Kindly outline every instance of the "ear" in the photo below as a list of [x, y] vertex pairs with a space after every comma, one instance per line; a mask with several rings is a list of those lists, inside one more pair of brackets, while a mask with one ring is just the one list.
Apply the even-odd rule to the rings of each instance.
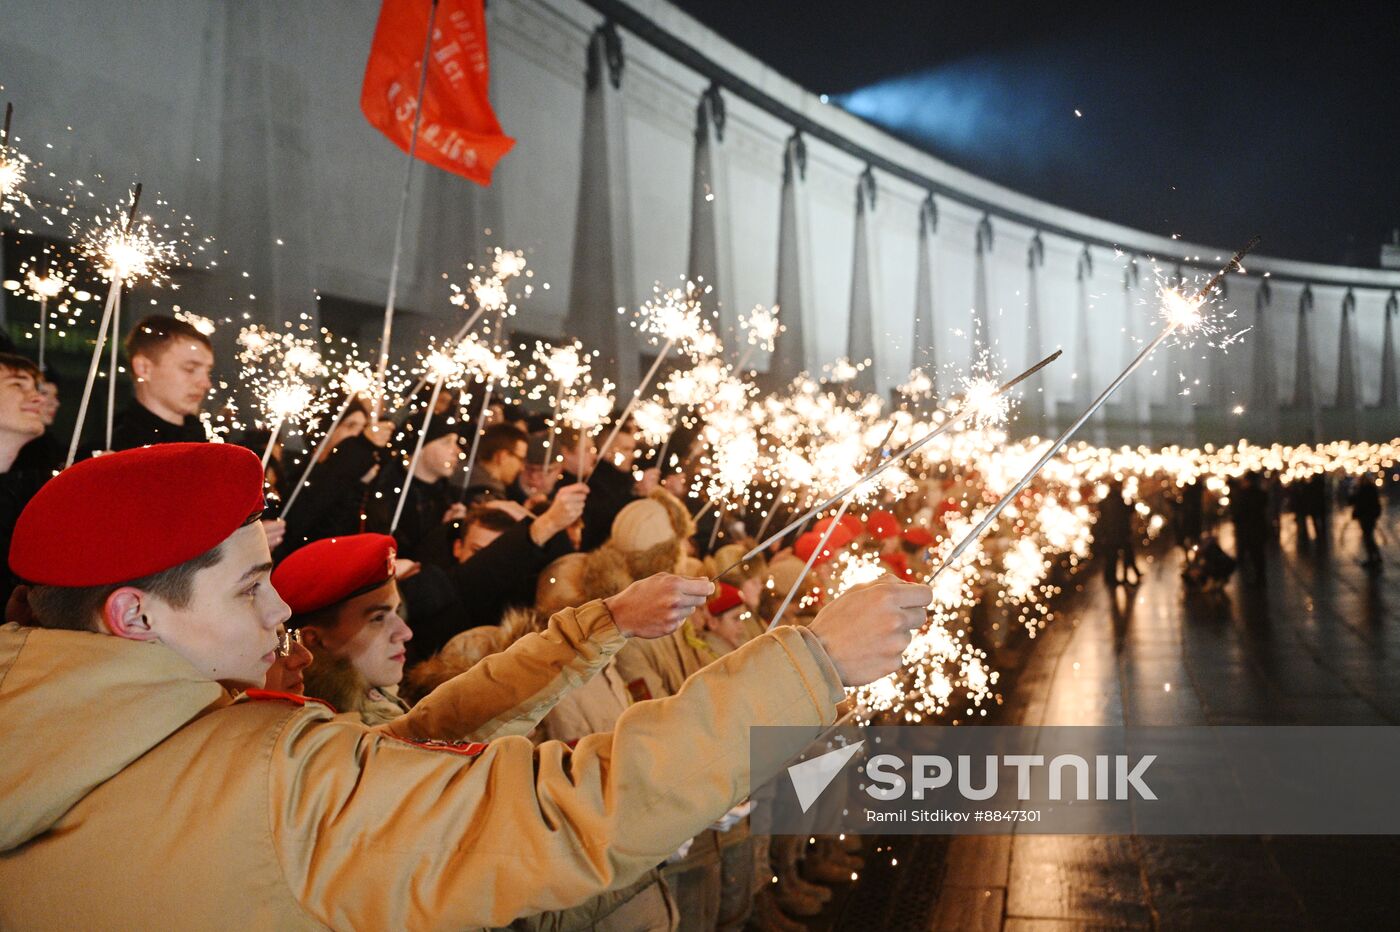
[[308, 625], [301, 628], [302, 638], [302, 643], [309, 648], [325, 648], [325, 643], [322, 632], [318, 627]]
[[130, 587], [121, 587], [112, 592], [103, 604], [102, 617], [104, 627], [114, 636], [137, 641], [153, 641], [159, 639], [153, 631], [145, 614], [148, 607], [146, 594], [140, 590]]
[[147, 380], [150, 374], [153, 365], [151, 360], [144, 355], [139, 354], [132, 357], [129, 362], [132, 375], [136, 382], [142, 382]]

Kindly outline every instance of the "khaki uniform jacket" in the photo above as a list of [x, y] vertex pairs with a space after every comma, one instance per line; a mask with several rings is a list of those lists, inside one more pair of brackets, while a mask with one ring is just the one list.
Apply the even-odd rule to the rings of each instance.
[[[612, 733], [584, 738], [574, 750], [554, 741], [537, 748], [520, 735], [465, 747], [424, 747], [336, 716], [318, 702], [234, 701], [167, 647], [92, 633], [7, 626], [0, 631], [0, 928], [459, 929], [506, 924], [516, 917], [575, 905], [601, 892], [631, 883], [779, 769], [777, 757], [750, 774], [748, 728], [764, 723], [806, 726], [776, 733], [774, 751], [789, 756], [834, 720], [840, 680], [816, 637], [794, 628], [761, 638], [692, 679], [679, 696], [630, 708]], [[570, 651], [611, 618], [600, 601], [555, 615], [543, 641], [520, 642], [526, 651]], [[520, 718], [521, 709], [492, 702], [482, 726]], [[482, 688], [508, 695], [511, 686], [487, 680]]]

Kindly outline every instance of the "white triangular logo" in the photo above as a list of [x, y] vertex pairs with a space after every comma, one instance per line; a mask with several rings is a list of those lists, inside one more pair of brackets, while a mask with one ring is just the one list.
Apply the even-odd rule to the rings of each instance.
[[839, 772], [864, 744], [864, 739], [789, 767], [788, 771], [803, 813], [806, 813]]

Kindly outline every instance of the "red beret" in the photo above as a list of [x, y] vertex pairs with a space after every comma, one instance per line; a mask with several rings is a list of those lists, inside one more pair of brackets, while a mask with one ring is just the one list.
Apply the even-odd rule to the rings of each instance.
[[76, 587], [117, 585], [173, 568], [214, 548], [263, 510], [263, 471], [257, 454], [232, 444], [170, 443], [101, 455], [69, 467], [43, 486], [27, 505], [15, 525], [9, 553], [9, 567], [21, 579], [37, 585]]
[[359, 534], [318, 540], [293, 552], [273, 570], [271, 584], [290, 607], [294, 615], [308, 614], [373, 590], [394, 577], [394, 564], [397, 548], [393, 537], [381, 534]]
[[[817, 547], [824, 533], [813, 530], [805, 533], [798, 537], [793, 546], [793, 554], [805, 562]], [[851, 541], [845, 535], [844, 528], [838, 527], [832, 534], [826, 545], [822, 554], [814, 561], [814, 565], [823, 563], [830, 559], [833, 554]]]
[[876, 510], [870, 514], [865, 524], [865, 528], [872, 537], [878, 540], [882, 540], [893, 536], [899, 533], [899, 525], [895, 515], [888, 511]]
[[916, 547], [927, 547], [933, 543], [934, 538], [930, 531], [921, 527], [911, 527], [903, 533], [903, 539], [908, 543]]
[[735, 586], [720, 582], [718, 594], [711, 598], [707, 604], [707, 608], [711, 615], [718, 616], [731, 609], [743, 604], [741, 593]]

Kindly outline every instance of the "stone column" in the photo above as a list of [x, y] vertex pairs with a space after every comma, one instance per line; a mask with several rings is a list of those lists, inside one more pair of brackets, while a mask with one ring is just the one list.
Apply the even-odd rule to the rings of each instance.
[[983, 349], [989, 350], [993, 344], [989, 306], [990, 300], [987, 266], [987, 258], [993, 247], [993, 230], [989, 215], [984, 214], [977, 226], [975, 234], [974, 291], [971, 326], [972, 330], [969, 336], [970, 356], [969, 374], [977, 368]]
[[1395, 293], [1391, 292], [1385, 306], [1381, 354], [1381, 384], [1378, 405], [1385, 408], [1400, 408], [1400, 386], [1397, 382], [1397, 365], [1394, 330], [1394, 323], [1400, 304]]
[[[1020, 364], [1027, 367], [1045, 355], [1040, 306], [1040, 270], [1044, 264], [1044, 246], [1042, 237], [1038, 231], [1033, 236], [1028, 247], [1027, 262], [1027, 334], [1024, 357]], [[1045, 432], [1046, 404], [1044, 371], [1032, 375], [1024, 384], [1024, 389], [1021, 393], [1021, 411], [1019, 420], [1025, 424], [1027, 433], [1040, 434]]]
[[911, 361], [911, 369], [921, 369], [932, 384], [931, 394], [936, 398], [940, 392], [935, 324], [936, 318], [931, 252], [933, 236], [937, 229], [938, 219], [937, 205], [931, 192], [919, 207], [916, 270], [915, 299]]
[[618, 384], [618, 397], [624, 397], [637, 385], [639, 356], [636, 334], [619, 308], [631, 310], [634, 304], [626, 140], [621, 83], [624, 62], [620, 39], [611, 21], [595, 29], [588, 46], [579, 199], [568, 309], [564, 331], [602, 354], [594, 360], [595, 378], [609, 378]]
[[780, 215], [777, 258], [776, 301], [783, 329], [776, 339], [765, 382], [770, 391], [779, 391], [807, 368], [804, 313], [806, 288], [805, 236], [806, 229], [801, 190], [805, 178], [806, 146], [799, 132], [794, 132], [785, 145], [783, 157], [783, 181], [780, 196]]
[[728, 192], [722, 145], [726, 117], [724, 103], [718, 86], [713, 84], [702, 94], [697, 106], [691, 202], [691, 221], [687, 273], [690, 280], [707, 284], [711, 290], [702, 297], [701, 302], [706, 311], [718, 318], [718, 331], [723, 338], [730, 356], [736, 357], [742, 350], [743, 339], [737, 323], [737, 309], [733, 307], [730, 277], [731, 261], [731, 242], [727, 200]]
[[856, 187], [856, 209], [847, 351], [847, 355], [852, 365], [862, 367], [849, 386], [857, 392], [878, 392], [873, 299], [869, 219], [875, 208], [875, 183], [872, 171], [868, 166], [858, 179]]

